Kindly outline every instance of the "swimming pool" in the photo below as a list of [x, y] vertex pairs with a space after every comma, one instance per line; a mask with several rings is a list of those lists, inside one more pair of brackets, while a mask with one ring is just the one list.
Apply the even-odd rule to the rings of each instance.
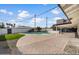
[[29, 34], [40, 35], [45, 35], [50, 33], [47, 32], [27, 32], [23, 34]]

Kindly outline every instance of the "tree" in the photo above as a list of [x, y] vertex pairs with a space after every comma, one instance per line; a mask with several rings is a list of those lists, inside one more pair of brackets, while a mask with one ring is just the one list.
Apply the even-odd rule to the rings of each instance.
[[38, 33], [39, 32], [40, 32], [42, 28], [38, 27], [36, 28]]
[[0, 28], [5, 28], [5, 26], [3, 22], [0, 26]]

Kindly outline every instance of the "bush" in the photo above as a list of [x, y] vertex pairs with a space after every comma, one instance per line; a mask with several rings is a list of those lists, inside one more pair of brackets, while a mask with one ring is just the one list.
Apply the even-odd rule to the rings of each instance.
[[6, 41], [5, 35], [0, 35], [0, 41]]

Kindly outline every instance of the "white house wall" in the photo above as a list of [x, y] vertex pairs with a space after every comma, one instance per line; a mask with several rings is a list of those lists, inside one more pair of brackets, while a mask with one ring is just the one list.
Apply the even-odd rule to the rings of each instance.
[[[12, 28], [12, 33], [20, 33], [27, 32], [32, 28]], [[7, 29], [0, 29], [0, 35], [5, 34], [7, 34]]]
[[12, 31], [12, 33], [21, 33], [29, 31], [31, 28], [13, 28]]
[[7, 29], [0, 29], [0, 35], [5, 34], [7, 34]]

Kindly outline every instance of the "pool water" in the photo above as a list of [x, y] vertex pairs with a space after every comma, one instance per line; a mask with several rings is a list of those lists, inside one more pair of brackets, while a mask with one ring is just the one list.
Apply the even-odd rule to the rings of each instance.
[[37, 34], [41, 35], [46, 34], [50, 34], [47, 32], [28, 32], [24, 34], [36, 34], [39, 35]]

